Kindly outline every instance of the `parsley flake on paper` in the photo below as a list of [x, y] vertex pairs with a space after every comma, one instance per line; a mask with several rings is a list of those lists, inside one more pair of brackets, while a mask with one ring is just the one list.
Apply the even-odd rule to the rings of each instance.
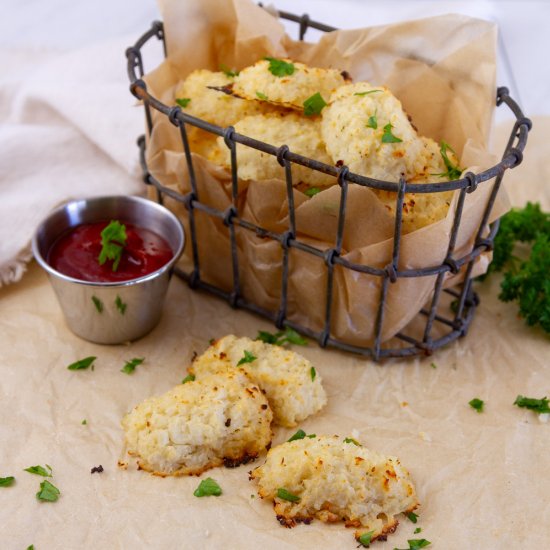
[[278, 488], [277, 491], [277, 497], [290, 502], [298, 502], [300, 501], [300, 497], [296, 495], [293, 494], [284, 488]]
[[475, 398], [470, 401], [469, 400], [469, 405], [479, 413], [483, 412], [484, 405], [484, 401], [478, 398]]
[[365, 96], [374, 93], [379, 92], [383, 92], [383, 90], [377, 89], [373, 89], [375, 90], [371, 90], [363, 92], [357, 92], [353, 94], [356, 96]]
[[69, 370], [83, 370], [88, 368], [93, 364], [97, 357], [95, 356], [90, 356], [85, 358], [84, 358], [75, 362], [71, 364], [66, 368]]
[[237, 364], [237, 366], [239, 366], [243, 364], [250, 363], [254, 362], [257, 358], [257, 357], [247, 350], [244, 350], [244, 356], [241, 358]]
[[299, 335], [296, 331], [289, 327], [286, 327], [284, 331], [280, 331], [274, 334], [264, 331], [258, 331], [256, 338], [257, 341], [261, 341], [265, 343], [281, 346], [287, 343], [297, 345], [306, 346], [308, 343], [306, 339]]
[[406, 514], [407, 518], [414, 524], [416, 524], [418, 519], [418, 515], [413, 512], [408, 512], [410, 513]]
[[112, 271], [117, 271], [122, 255], [123, 250], [127, 240], [126, 227], [117, 220], [113, 220], [101, 231], [101, 239], [102, 249], [98, 258], [99, 265], [103, 265], [108, 260], [113, 260]]
[[92, 301], [98, 313], [102, 313], [104, 308], [103, 302], [98, 298], [94, 295], [91, 298]]
[[417, 534], [421, 532], [423, 530], [419, 527], [418, 527], [414, 530], [413, 534]]
[[359, 537], [358, 542], [363, 546], [369, 548], [371, 543], [372, 537], [374, 535], [374, 531], [370, 531], [366, 533], [364, 533]]
[[46, 468], [43, 467], [39, 465], [26, 468], [26, 469], [23, 470], [32, 474], [39, 475], [45, 477], [51, 477], [53, 476], [53, 472], [51, 467], [47, 464], [46, 463]]
[[260, 99], [265, 101], [269, 100], [268, 99], [267, 95], [262, 92], [258, 91], [256, 91], [256, 96]]
[[176, 102], [180, 107], [185, 108], [187, 107], [191, 100], [191, 98], [178, 98], [177, 97]]
[[117, 295], [115, 300], [115, 304], [117, 308], [121, 315], [124, 315], [127, 307], [127, 304], [123, 302], [121, 298]]
[[540, 414], [550, 413], [549, 400], [545, 397], [539, 399], [526, 397], [519, 394], [513, 404], [521, 408], [526, 408]]
[[268, 69], [273, 75], [279, 77], [290, 76], [295, 73], [295, 68], [294, 64], [288, 62], [283, 60], [265, 56], [263, 59], [269, 61], [269, 65]]
[[304, 115], [307, 116], [319, 115], [324, 107], [328, 105], [318, 91], [303, 102], [304, 111]]
[[143, 358], [133, 358], [125, 363], [124, 367], [120, 371], [127, 374], [132, 374], [135, 370], [137, 366], [143, 363], [145, 359]]
[[300, 440], [306, 438], [306, 437], [311, 439], [316, 437], [316, 434], [306, 434], [305, 430], [299, 429], [296, 433], [287, 440], [287, 442], [291, 442], [296, 440]]
[[36, 497], [40, 500], [44, 501], [53, 502], [57, 501], [59, 497], [60, 493], [59, 489], [49, 482], [50, 481], [45, 480], [40, 484], [40, 490], [36, 493]]
[[189, 374], [182, 380], [181, 384], [185, 384], [189, 382], [191, 382], [195, 380], [195, 375], [193, 374]]
[[0, 487], [7, 487], [12, 486], [15, 480], [15, 477], [11, 476], [7, 476], [9, 477], [0, 477]]
[[391, 123], [388, 123], [388, 124], [384, 126], [384, 132], [381, 139], [382, 143], [397, 143], [402, 142], [402, 139], [401, 139], [396, 136], [392, 134], [392, 129], [393, 127]]
[[87, 421], [88, 420], [84, 419], [81, 421], [81, 425], [87, 425]]
[[209, 477], [201, 481], [199, 485], [193, 494], [197, 497], [212, 496], [219, 496], [222, 494], [222, 490], [218, 483], [212, 478]]

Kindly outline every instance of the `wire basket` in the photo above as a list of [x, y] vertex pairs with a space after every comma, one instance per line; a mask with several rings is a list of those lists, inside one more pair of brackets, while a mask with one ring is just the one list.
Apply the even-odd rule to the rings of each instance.
[[[246, 309], [271, 320], [278, 329], [289, 327], [317, 341], [322, 348], [328, 346], [369, 357], [376, 361], [386, 358], [426, 355], [466, 334], [480, 300], [472, 287], [472, 271], [475, 260], [483, 253], [492, 249], [494, 238], [498, 230], [498, 220], [491, 225], [489, 233], [484, 232], [505, 171], [521, 163], [531, 124], [505, 87], [497, 88], [496, 105], [506, 104], [516, 119], [501, 161], [494, 166], [478, 174], [468, 172], [461, 179], [440, 183], [408, 184], [403, 177], [399, 183], [383, 181], [354, 174], [345, 166], [335, 167], [294, 153], [285, 145], [277, 147], [235, 132], [233, 127], [222, 128], [186, 114], [177, 106], [167, 106], [150, 94], [143, 79], [144, 69], [141, 49], [153, 36], [162, 41], [166, 57], [163, 23], [155, 21], [151, 28], [126, 53], [130, 90], [144, 105], [148, 133], [152, 131], [151, 108], [163, 113], [179, 131], [187, 164], [191, 191], [186, 194], [178, 193], [157, 180], [148, 170], [145, 158], [145, 136], [139, 137], [140, 157], [145, 183], [154, 187], [159, 203], [167, 196], [185, 206], [190, 233], [192, 267], [188, 271], [176, 267], [176, 274], [188, 282], [192, 288], [205, 290], [225, 300], [233, 307]], [[347, 196], [350, 185], [357, 185], [396, 193], [396, 212], [391, 262], [383, 268], [350, 262], [341, 256]], [[446, 256], [442, 263], [417, 269], [399, 269], [403, 204], [407, 193], [436, 193], [459, 190]], [[237, 205], [238, 187], [237, 144], [274, 156], [285, 171], [289, 219], [288, 229], [281, 233], [274, 233], [240, 217]], [[301, 241], [296, 235], [292, 163], [334, 176], [340, 188], [340, 201], [336, 236], [334, 246], [324, 251]], [[331, 334], [334, 286], [334, 272], [336, 267], [378, 277], [381, 283], [374, 329], [374, 339], [371, 345], [358, 345], [343, 341]], [[278, 242], [282, 250], [282, 270], [280, 302], [277, 311], [270, 311], [246, 299], [241, 292], [236, 226], [260, 236]], [[223, 138], [231, 154], [232, 204], [223, 212], [198, 200], [196, 179], [186, 129], [187, 124]], [[288, 318], [289, 256], [290, 248], [318, 257], [323, 262], [327, 275], [325, 288], [324, 325], [320, 330], [314, 330]], [[387, 342], [382, 343], [381, 338], [389, 286], [402, 278], [435, 276], [433, 291], [429, 304], [422, 309], [415, 318], [416, 325], [422, 327], [413, 334], [407, 333], [406, 327]], [[195, 220], [197, 211], [222, 221], [227, 226], [231, 247], [232, 288], [228, 290], [202, 280]], [[460, 257], [453, 257], [466, 194], [475, 192], [479, 185], [489, 185], [490, 180], [494, 182], [470, 251]], [[308, 15], [297, 16], [286, 12], [278, 12], [281, 18], [299, 23], [299, 40], [303, 39], [308, 27], [329, 33], [335, 28], [310, 20]], [[443, 288], [445, 273], [457, 274], [462, 268], [465, 272], [462, 282], [455, 288]]]

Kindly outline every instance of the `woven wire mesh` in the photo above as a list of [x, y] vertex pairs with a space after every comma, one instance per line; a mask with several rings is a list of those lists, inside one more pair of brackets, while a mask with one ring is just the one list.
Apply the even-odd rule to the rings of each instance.
[[[141, 48], [152, 37], [160, 39], [167, 54], [162, 22], [156, 22], [126, 53], [131, 92], [144, 104], [148, 133], [152, 131], [151, 108], [163, 113], [179, 131], [187, 164], [191, 192], [183, 195], [164, 185], [148, 171], [145, 153], [145, 137], [141, 136], [138, 141], [145, 183], [156, 188], [156, 198], [161, 204], [166, 196], [184, 205], [187, 211], [190, 234], [192, 268], [188, 272], [176, 267], [176, 273], [194, 288], [205, 290], [224, 299], [233, 307], [244, 308], [271, 320], [278, 329], [289, 327], [317, 341], [321, 347], [329, 346], [378, 360], [389, 357], [429, 355], [436, 349], [466, 334], [479, 301], [472, 287], [472, 272], [476, 258], [486, 251], [491, 250], [498, 227], [498, 220], [491, 225], [488, 235], [485, 230], [505, 172], [521, 163], [531, 124], [504, 86], [497, 90], [496, 105], [506, 104], [516, 118], [501, 162], [477, 175], [469, 171], [460, 179], [442, 183], [410, 184], [403, 179], [397, 183], [374, 179], [351, 173], [347, 166], [331, 166], [294, 153], [285, 145], [277, 147], [237, 133], [233, 127], [222, 128], [184, 113], [178, 106], [167, 106], [147, 92]], [[351, 262], [341, 256], [349, 185], [357, 185], [396, 193], [396, 213], [391, 261], [383, 268]], [[401, 246], [403, 204], [407, 193], [438, 193], [459, 189], [446, 256], [443, 262], [418, 269], [398, 269]], [[238, 208], [238, 185], [237, 146], [250, 147], [275, 157], [284, 170], [288, 205], [288, 230], [276, 233], [241, 218]], [[301, 241], [297, 236], [292, 168], [293, 163], [334, 176], [341, 191], [336, 235], [333, 246], [323, 250]], [[334, 275], [336, 266], [359, 273], [379, 277], [381, 283], [372, 345], [353, 345], [333, 336], [331, 330], [334, 296]], [[280, 300], [278, 311], [270, 311], [245, 299], [242, 293], [236, 231], [237, 227], [278, 242], [282, 250], [282, 270]], [[199, 201], [194, 166], [186, 130], [189, 125], [223, 138], [230, 151], [231, 164], [232, 202], [226, 210], [218, 210]], [[289, 256], [291, 248], [319, 258], [327, 272], [326, 287], [318, 290], [325, 298], [323, 328], [314, 330], [288, 318]], [[421, 334], [407, 334], [406, 327], [387, 343], [381, 343], [389, 287], [401, 278], [410, 278], [436, 276], [430, 302], [417, 316], [423, 318]], [[232, 288], [228, 290], [202, 280], [195, 218], [198, 211], [218, 219], [227, 226], [231, 247]], [[470, 251], [458, 258], [454, 255], [466, 194], [475, 192], [479, 184], [488, 185], [493, 185]], [[278, 12], [280, 17], [299, 23], [299, 40], [303, 39], [308, 27], [327, 32], [336, 29], [311, 20], [308, 15], [298, 16], [285, 12]], [[455, 288], [444, 288], [445, 273], [456, 274], [464, 270], [463, 282]], [[433, 329], [437, 323], [437, 335]]]

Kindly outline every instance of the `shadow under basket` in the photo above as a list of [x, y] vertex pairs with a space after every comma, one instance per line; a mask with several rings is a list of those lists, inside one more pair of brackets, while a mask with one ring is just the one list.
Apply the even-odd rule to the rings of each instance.
[[[277, 147], [235, 132], [233, 127], [223, 128], [187, 115], [179, 107], [167, 106], [150, 94], [143, 79], [144, 69], [141, 48], [154, 37], [161, 41], [166, 55], [163, 24], [157, 21], [126, 53], [130, 90], [144, 105], [148, 133], [152, 130], [152, 109], [162, 113], [179, 131], [187, 164], [190, 192], [182, 194], [166, 186], [148, 171], [145, 153], [146, 141], [143, 135], [138, 140], [145, 183], [155, 188], [157, 201], [162, 203], [168, 198], [184, 207], [191, 248], [188, 265], [176, 268], [176, 274], [188, 282], [192, 288], [204, 290], [225, 300], [233, 307], [246, 309], [271, 320], [278, 329], [289, 327], [317, 341], [322, 348], [328, 346], [368, 357], [377, 361], [385, 358], [426, 355], [466, 334], [479, 301], [472, 287], [474, 261], [491, 248], [498, 229], [498, 219], [486, 229], [505, 171], [521, 163], [531, 124], [505, 87], [497, 88], [496, 105], [506, 105], [516, 118], [501, 162], [478, 174], [466, 173], [463, 178], [443, 183], [407, 184], [404, 179], [398, 183], [378, 180], [351, 173], [346, 166], [334, 167], [294, 153], [285, 145]], [[394, 192], [396, 196], [396, 214], [391, 261], [383, 267], [353, 263], [341, 256], [348, 190], [353, 185]], [[402, 229], [402, 209], [407, 193], [439, 193], [459, 190], [445, 259], [437, 265], [428, 265], [420, 269], [399, 269]], [[286, 231], [275, 233], [242, 218], [238, 208], [239, 185], [236, 148], [237, 144], [274, 156], [285, 170], [288, 208], [288, 227]], [[296, 231], [294, 190], [292, 178], [292, 163], [333, 176], [341, 189], [335, 245], [327, 249], [320, 249], [300, 240]], [[332, 330], [336, 269], [348, 270], [378, 279], [378, 299], [373, 326], [373, 337], [361, 344], [347, 342], [335, 337]], [[231, 153], [232, 200], [226, 210], [219, 210], [199, 200], [193, 162], [186, 131], [188, 125], [222, 137]], [[246, 298], [242, 288], [242, 277], [236, 231], [246, 231], [277, 243], [281, 252], [280, 298], [276, 310], [269, 310]], [[326, 284], [317, 290], [320, 300], [324, 300], [322, 325], [316, 330], [297, 321], [289, 313], [289, 283], [293, 271], [289, 268], [291, 253], [298, 252], [316, 257], [320, 268], [326, 270]], [[430, 298], [410, 323], [390, 339], [381, 342], [389, 290], [401, 278], [433, 277], [434, 283]], [[196, 215], [213, 217], [226, 226], [231, 249], [230, 256], [231, 288], [223, 288], [210, 280], [201, 272], [199, 244], [196, 228]], [[466, 193], [475, 193], [479, 185], [492, 186], [471, 247], [467, 253], [454, 257]], [[307, 15], [299, 16], [279, 11], [279, 17], [298, 23], [300, 41], [309, 27], [328, 33], [336, 28], [312, 21]], [[463, 273], [462, 282], [451, 288], [444, 288], [445, 274]]]

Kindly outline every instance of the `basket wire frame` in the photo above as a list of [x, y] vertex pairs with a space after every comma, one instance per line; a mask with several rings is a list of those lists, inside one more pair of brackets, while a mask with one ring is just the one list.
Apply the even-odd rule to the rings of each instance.
[[[460, 179], [442, 183], [410, 184], [403, 177], [398, 183], [379, 180], [352, 173], [347, 166], [331, 166], [292, 152], [287, 145], [277, 147], [237, 133], [233, 127], [222, 128], [183, 112], [179, 106], [169, 107], [149, 94], [144, 79], [144, 66], [140, 48], [154, 36], [162, 42], [165, 56], [167, 52], [163, 24], [157, 21], [126, 53], [130, 92], [144, 104], [148, 134], [152, 132], [151, 108], [164, 114], [179, 130], [188, 169], [190, 192], [184, 195], [165, 186], [148, 171], [145, 156], [145, 135], [138, 138], [144, 183], [155, 187], [158, 202], [162, 203], [165, 196], [183, 204], [188, 212], [193, 269], [188, 273], [177, 267], [175, 273], [188, 282], [192, 288], [205, 290], [227, 301], [232, 307], [244, 308], [271, 320], [278, 329], [289, 327], [317, 341], [322, 348], [328, 346], [365, 356], [377, 361], [384, 358], [426, 355], [466, 334], [479, 301], [477, 294], [473, 291], [471, 275], [475, 260], [484, 252], [492, 249], [494, 238], [498, 230], [498, 220], [491, 225], [489, 235], [483, 236], [505, 171], [521, 164], [531, 122], [511, 97], [507, 88], [501, 87], [497, 89], [496, 105], [506, 104], [516, 118], [501, 162], [477, 175], [469, 171]], [[391, 262], [382, 269], [351, 262], [341, 257], [349, 183], [396, 193], [396, 214], [392, 257]], [[417, 269], [399, 269], [403, 204], [407, 193], [433, 193], [460, 189], [445, 260], [440, 264]], [[282, 233], [271, 232], [240, 217], [237, 206], [238, 186], [237, 145], [250, 147], [275, 157], [285, 172], [289, 220], [288, 229]], [[300, 241], [296, 236], [292, 163], [334, 176], [340, 188], [340, 201], [336, 236], [333, 248], [322, 250]], [[334, 272], [336, 266], [381, 278], [380, 295], [375, 324], [375, 338], [372, 346], [352, 345], [331, 336]], [[278, 241], [282, 249], [282, 270], [280, 306], [276, 312], [267, 310], [245, 299], [241, 294], [236, 227], [250, 231], [261, 237]], [[200, 202], [193, 163], [186, 128], [188, 124], [222, 137], [231, 153], [232, 202], [224, 212]], [[287, 318], [289, 270], [289, 255], [291, 247], [321, 259], [327, 268], [324, 323], [323, 329], [318, 332]], [[389, 287], [400, 278], [422, 277], [436, 275], [433, 293], [428, 309], [422, 309], [419, 314], [426, 318], [422, 338], [414, 337], [401, 331], [392, 338], [401, 341], [399, 347], [382, 347], [381, 337]], [[228, 291], [202, 280], [195, 219], [196, 210], [219, 219], [228, 227], [231, 248], [232, 290]], [[459, 258], [453, 257], [466, 194], [474, 192], [478, 186], [494, 179], [493, 186], [470, 252]], [[279, 11], [279, 17], [298, 23], [300, 41], [309, 27], [328, 32], [336, 29], [311, 20], [307, 14], [301, 16]], [[465, 271], [463, 282], [456, 288], [442, 289], [446, 272], [457, 274], [463, 267]], [[455, 306], [443, 313], [440, 306], [442, 293], [450, 294]], [[432, 330], [436, 321], [447, 333], [434, 338]]]

